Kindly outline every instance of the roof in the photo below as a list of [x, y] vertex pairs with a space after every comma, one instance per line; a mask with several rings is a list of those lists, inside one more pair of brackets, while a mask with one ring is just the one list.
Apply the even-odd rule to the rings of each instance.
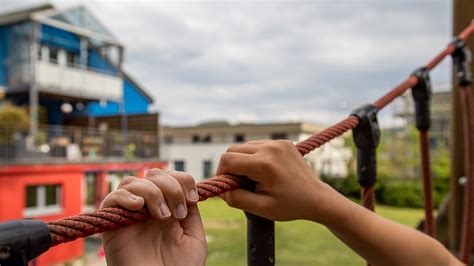
[[281, 122], [269, 123], [247, 123], [231, 124], [227, 122], [223, 121], [213, 121], [191, 126], [165, 126], [162, 128], [166, 131], [171, 132], [197, 130], [199, 131], [204, 130], [247, 130], [258, 129], [273, 128], [290, 129], [297, 132], [306, 133], [311, 133], [319, 131], [325, 128], [320, 125], [310, 123], [296, 122], [289, 122], [285, 123]]
[[95, 17], [93, 13], [83, 6], [78, 6], [63, 10], [62, 10], [56, 14], [50, 16], [50, 18], [66, 23], [82, 28], [86, 29], [93, 32], [108, 36], [108, 37], [115, 38], [107, 28]]
[[122, 70], [122, 71], [124, 78], [131, 82], [138, 90], [138, 92], [144, 96], [151, 104], [152, 102], [153, 104], [154, 100], [151, 95], [147, 92], [146, 91], [137, 81], [130, 76], [130, 74], [123, 69]]
[[40, 4], [42, 5], [38, 5], [27, 8], [23, 8], [18, 10], [11, 11], [4, 13], [0, 13], [0, 25], [5, 25], [19, 22], [24, 21], [30, 19], [30, 15], [37, 12], [49, 10], [53, 10], [55, 9], [53, 5], [49, 4]]
[[30, 20], [68, 31], [88, 38], [93, 42], [99, 43], [104, 42], [122, 47], [123, 45], [111, 34], [109, 30], [104, 27], [86, 7], [79, 6], [61, 10], [56, 9], [53, 5], [49, 4], [40, 5], [0, 14], [0, 26], [17, 23]]

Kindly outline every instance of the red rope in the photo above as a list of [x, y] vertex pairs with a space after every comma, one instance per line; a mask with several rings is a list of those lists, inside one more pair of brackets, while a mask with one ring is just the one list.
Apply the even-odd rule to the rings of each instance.
[[[53, 246], [71, 241], [75, 239], [137, 223], [148, 218], [148, 215], [145, 210], [137, 212], [130, 211], [120, 208], [104, 208], [89, 214], [82, 214], [47, 223], [51, 234], [52, 242], [51, 246]], [[317, 134], [316, 134], [301, 142], [296, 144], [296, 147], [302, 155], [306, 154], [347, 131], [354, 128], [358, 125], [358, 117], [351, 116]], [[198, 183], [198, 193], [201, 201], [217, 195], [240, 187], [241, 181], [239, 177], [230, 175], [223, 175], [208, 179]], [[402, 94], [408, 89], [417, 83], [417, 78], [412, 76], [375, 102], [374, 104], [377, 108], [382, 109], [396, 98]], [[427, 66], [428, 70], [432, 68], [448, 55], [453, 52], [453, 47], [450, 45], [432, 60]], [[469, 25], [458, 37], [464, 41], [474, 32], [474, 25]], [[373, 194], [373, 189], [367, 190]]]
[[464, 263], [469, 264], [471, 255], [473, 238], [474, 228], [474, 171], [474, 96], [470, 87], [460, 88], [461, 100], [461, 105], [463, 113], [465, 156], [465, 176], [467, 177], [467, 181], [465, 185], [464, 208], [464, 212], [462, 228], [461, 247], [461, 259]]
[[422, 173], [424, 201], [425, 221], [425, 233], [435, 238], [435, 224], [433, 212], [433, 202], [432, 183], [431, 170], [429, 148], [429, 144], [428, 131], [423, 130], [419, 132], [420, 134], [420, 142]]
[[373, 186], [368, 186], [370, 187], [362, 187], [361, 189], [361, 193], [362, 205], [366, 208], [374, 212], [375, 210], [375, 191]]

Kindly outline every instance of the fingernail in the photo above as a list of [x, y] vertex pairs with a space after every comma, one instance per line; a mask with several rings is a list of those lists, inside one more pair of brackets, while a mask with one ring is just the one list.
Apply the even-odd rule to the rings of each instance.
[[197, 193], [195, 189], [192, 189], [189, 193], [189, 200], [194, 201], [198, 201], [199, 198]]
[[133, 195], [129, 195], [129, 198], [134, 201], [138, 201], [140, 198], [141, 197], [131, 194]]
[[166, 218], [166, 217], [170, 217], [171, 216], [171, 212], [169, 208], [166, 204], [167, 203], [161, 203], [160, 208], [159, 206], [161, 214], [161, 215]]
[[176, 214], [175, 212], [176, 218], [180, 219], [185, 218], [186, 214], [187, 214], [183, 204], [179, 204], [177, 208], [176, 209]]

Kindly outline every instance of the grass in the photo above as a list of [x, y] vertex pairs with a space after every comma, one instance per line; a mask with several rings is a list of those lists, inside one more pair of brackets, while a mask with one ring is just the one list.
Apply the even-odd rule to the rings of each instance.
[[[295, 221], [291, 222], [277, 222], [276, 227], [276, 265], [365, 265], [364, 261], [335, 237], [323, 226], [305, 221]], [[208, 240], [208, 257], [206, 266], [219, 266], [224, 265], [229, 266], [246, 265], [246, 221], [242, 212], [228, 207], [220, 198], [214, 198], [199, 204]], [[383, 216], [414, 228], [423, 215], [422, 210], [416, 209], [397, 208], [378, 205], [376, 211]]]

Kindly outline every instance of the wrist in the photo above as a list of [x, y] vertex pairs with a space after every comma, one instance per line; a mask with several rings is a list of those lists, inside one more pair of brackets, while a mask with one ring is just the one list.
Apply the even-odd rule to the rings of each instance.
[[311, 205], [313, 208], [310, 218], [308, 219], [314, 222], [319, 223], [328, 227], [338, 221], [345, 218], [345, 213], [350, 201], [330, 186], [322, 181], [318, 180], [318, 188], [313, 195]]

